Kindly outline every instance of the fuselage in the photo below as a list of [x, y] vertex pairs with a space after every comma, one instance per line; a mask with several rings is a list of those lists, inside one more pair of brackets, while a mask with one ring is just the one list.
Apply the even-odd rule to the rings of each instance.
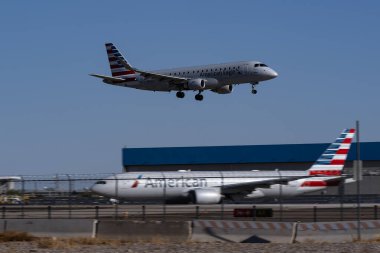
[[[101, 195], [117, 198], [131, 200], [151, 200], [188, 198], [190, 192], [197, 189], [201, 189], [214, 192], [220, 194], [220, 189], [225, 186], [248, 183], [257, 182], [264, 180], [292, 177], [306, 177], [309, 173], [305, 171], [243, 171], [225, 172], [221, 171], [193, 172], [183, 171], [185, 172], [131, 172], [119, 174], [98, 181], [92, 186], [91, 190]], [[291, 181], [286, 184], [274, 184], [268, 188], [258, 188], [244, 196], [232, 195], [229, 197], [238, 199], [245, 198], [270, 197], [274, 197], [281, 194], [285, 197], [293, 196], [305, 193], [305, 191], [316, 191], [326, 188], [326, 184], [319, 187], [313, 186], [312, 188], [304, 187], [299, 187], [309, 179], [303, 178], [297, 180]]]
[[[236, 62], [188, 67], [150, 71], [152, 72], [169, 76], [177, 77], [181, 77], [193, 79], [200, 78], [206, 80], [206, 85], [205, 89], [217, 90], [217, 89], [226, 85], [249, 83], [257, 84], [257, 83], [275, 78], [278, 74], [266, 65], [260, 62], [252, 61], [242, 61], [240, 62]], [[177, 85], [167, 82], [143, 77], [138, 73], [134, 74], [129, 75], [125, 82], [122, 83], [118, 82], [117, 85], [145, 90], [163, 91], [180, 90], [185, 90]], [[106, 83], [113, 84], [112, 82], [106, 81]]]

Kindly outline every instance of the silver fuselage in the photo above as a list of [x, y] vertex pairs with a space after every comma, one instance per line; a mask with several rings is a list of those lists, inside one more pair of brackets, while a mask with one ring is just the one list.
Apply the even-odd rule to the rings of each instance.
[[[260, 64], [260, 62], [252, 61], [241, 61], [239, 62], [235, 62], [188, 67], [151, 71], [158, 74], [162, 74], [170, 76], [189, 78], [193, 79], [197, 78], [201, 78], [207, 81], [205, 89], [211, 89], [209, 90], [217, 89], [226, 85], [249, 83], [257, 84], [257, 83], [275, 78], [278, 74], [274, 70], [269, 67], [255, 67], [255, 65]], [[120, 83], [121, 82], [113, 83], [105, 80], [106, 83], [121, 86], [145, 90], [161, 91], [182, 90], [184, 89], [179, 86], [166, 81], [157, 81], [156, 79], [152, 79], [140, 76], [137, 72], [136, 74], [128, 75], [127, 81]]]
[[[269, 179], [274, 179], [292, 177], [307, 177], [308, 171], [240, 171], [229, 172], [219, 171], [189, 172], [128, 172], [109, 177], [99, 181], [92, 186], [91, 190], [96, 193], [110, 197], [131, 200], [149, 200], [172, 199], [185, 198], [189, 196], [189, 192], [195, 189], [208, 189], [220, 192], [221, 187], [230, 185], [261, 181]], [[281, 194], [285, 197], [300, 195], [308, 191], [318, 191], [326, 187], [315, 187], [311, 188], [303, 187], [299, 187], [306, 179], [298, 179], [283, 185], [275, 184], [268, 188], [259, 188], [241, 197], [253, 198], [267, 196], [277, 196]]]

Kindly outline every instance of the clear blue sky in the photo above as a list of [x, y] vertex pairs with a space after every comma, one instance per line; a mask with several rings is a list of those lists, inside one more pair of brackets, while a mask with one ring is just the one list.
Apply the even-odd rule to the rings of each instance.
[[[316, 143], [332, 141], [343, 128], [354, 126], [356, 118], [361, 120], [362, 141], [380, 141], [379, 130], [380, 89], [379, 85], [380, 33], [380, 1], [256, 1], [11, 1], [3, 2], [0, 11], [0, 69], [1, 73], [0, 98], [0, 167], [2, 175], [109, 172], [121, 172], [121, 148], [125, 146], [136, 147], [273, 144], [282, 143]], [[90, 77], [88, 73], [110, 74], [103, 42], [114, 42], [133, 65], [146, 70], [241, 60], [261, 60], [279, 72], [279, 77], [258, 87], [259, 95], [251, 96], [249, 84], [238, 86], [231, 95], [221, 95], [206, 91], [204, 102], [194, 101], [193, 94], [188, 93], [184, 100], [177, 99], [174, 93], [156, 93], [103, 85], [100, 80]]]

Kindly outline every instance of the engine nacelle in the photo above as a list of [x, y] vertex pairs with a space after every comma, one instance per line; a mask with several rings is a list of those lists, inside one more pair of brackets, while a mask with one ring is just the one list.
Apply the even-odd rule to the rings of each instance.
[[193, 90], [203, 90], [205, 88], [206, 84], [206, 80], [199, 78], [195, 78], [197, 79], [193, 79], [189, 80], [187, 85], [188, 89]]
[[232, 92], [233, 90], [233, 85], [225, 85], [221, 87], [213, 90], [212, 91], [217, 93], [220, 94], [228, 94]]
[[198, 204], [216, 204], [221, 202], [222, 196], [218, 191], [211, 189], [196, 189], [192, 191], [191, 190], [190, 195], [193, 203]]

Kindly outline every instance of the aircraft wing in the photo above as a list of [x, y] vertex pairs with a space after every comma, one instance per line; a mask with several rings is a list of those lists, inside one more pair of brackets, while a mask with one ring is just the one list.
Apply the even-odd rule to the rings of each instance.
[[159, 81], [167, 81], [171, 84], [182, 84], [187, 82], [190, 78], [177, 77], [173, 76], [165, 75], [162, 74], [145, 71], [134, 68], [125, 60], [115, 55], [122, 66], [123, 65], [126, 69], [131, 70], [132, 70], [140, 74], [141, 76]]
[[124, 82], [126, 81], [122, 78], [113, 77], [104, 75], [94, 74], [90, 74], [90, 76], [92, 76], [103, 79], [104, 80], [106, 80], [114, 82]]
[[251, 192], [255, 190], [257, 188], [269, 188], [271, 185], [276, 184], [286, 184], [290, 181], [302, 178], [304, 177], [285, 177], [283, 178], [278, 178], [264, 179], [259, 181], [255, 181], [235, 184], [225, 185], [221, 187], [221, 193], [226, 195], [231, 194], [236, 194], [246, 192]]

